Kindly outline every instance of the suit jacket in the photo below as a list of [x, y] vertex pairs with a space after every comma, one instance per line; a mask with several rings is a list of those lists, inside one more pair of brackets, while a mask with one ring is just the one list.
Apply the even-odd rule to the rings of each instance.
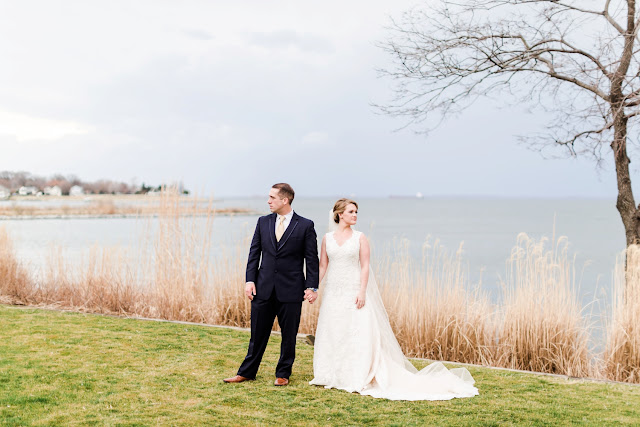
[[[275, 232], [276, 213], [259, 217], [250, 248], [246, 272], [246, 281], [256, 283], [256, 298], [268, 300], [275, 289], [277, 299], [281, 302], [302, 302], [304, 298], [304, 291], [308, 288], [317, 288], [319, 280], [319, 264], [316, 234], [313, 221], [302, 217], [294, 212], [290, 222], [279, 242], [276, 241]], [[306, 278], [304, 272], [304, 265], [306, 261]]]

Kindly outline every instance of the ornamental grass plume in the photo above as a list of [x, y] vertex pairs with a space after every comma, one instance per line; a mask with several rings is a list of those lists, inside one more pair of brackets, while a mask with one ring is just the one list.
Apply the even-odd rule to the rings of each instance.
[[618, 259], [613, 280], [613, 301], [610, 319], [606, 326], [606, 347], [604, 352], [603, 361], [604, 376], [612, 380], [636, 383], [640, 383], [640, 247], [632, 244]]
[[12, 242], [4, 226], [0, 228], [0, 300], [7, 303], [16, 304], [27, 304], [32, 302], [32, 296], [34, 292], [34, 288], [33, 283], [27, 271], [24, 267], [18, 260], [15, 254]]
[[[579, 293], [575, 277], [575, 259], [568, 256], [568, 240], [563, 237], [549, 242], [545, 237], [537, 241], [521, 233], [507, 263], [507, 273], [503, 288], [503, 299], [499, 309], [497, 333], [497, 348], [493, 364], [509, 368], [586, 377], [594, 373], [588, 346], [588, 329], [578, 297]], [[551, 242], [551, 247], [547, 249], [546, 244]]]
[[402, 242], [394, 248], [393, 252], [378, 263], [377, 279], [380, 284], [381, 294], [394, 331], [406, 356], [470, 363], [487, 364], [491, 361], [492, 341], [491, 307], [486, 296], [470, 283], [466, 269], [461, 257], [462, 245], [453, 257], [445, 251], [437, 240], [432, 243], [428, 238], [423, 246], [422, 264], [416, 265], [409, 255], [407, 242]]

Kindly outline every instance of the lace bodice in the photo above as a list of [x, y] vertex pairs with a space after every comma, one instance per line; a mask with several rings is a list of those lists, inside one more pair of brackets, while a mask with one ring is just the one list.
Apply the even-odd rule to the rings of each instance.
[[357, 293], [360, 288], [360, 262], [359, 258], [360, 250], [360, 232], [352, 229], [352, 236], [348, 239], [340, 246], [335, 239], [333, 232], [326, 234], [325, 241], [327, 254], [329, 261], [325, 289], [326, 293], [333, 293], [354, 295], [354, 290]]

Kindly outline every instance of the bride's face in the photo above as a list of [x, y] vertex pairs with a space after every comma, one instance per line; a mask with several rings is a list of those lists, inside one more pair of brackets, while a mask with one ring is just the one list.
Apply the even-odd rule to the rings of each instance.
[[344, 212], [340, 217], [347, 225], [352, 226], [356, 224], [358, 211], [355, 205], [351, 204], [349, 204], [346, 208]]

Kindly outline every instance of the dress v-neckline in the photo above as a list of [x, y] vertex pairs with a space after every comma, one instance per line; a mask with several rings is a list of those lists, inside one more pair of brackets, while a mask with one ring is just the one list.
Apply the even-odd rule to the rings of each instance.
[[342, 245], [338, 243], [337, 239], [335, 237], [335, 231], [331, 233], [331, 235], [334, 241], [339, 248], [343, 247], [348, 241], [352, 239], [355, 234], [355, 232], [356, 231], [352, 230], [352, 235], [343, 242]]

